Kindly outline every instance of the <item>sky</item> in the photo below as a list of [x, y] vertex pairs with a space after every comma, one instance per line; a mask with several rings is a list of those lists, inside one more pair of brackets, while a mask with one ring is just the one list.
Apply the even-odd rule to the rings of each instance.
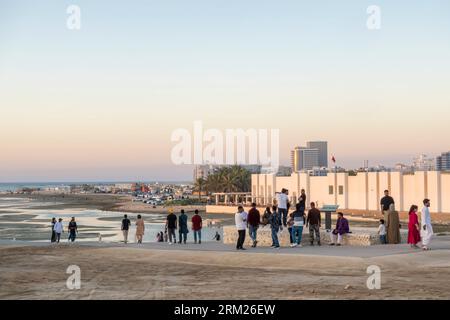
[[[338, 165], [350, 168], [362, 166], [365, 159], [372, 165], [392, 165], [398, 162], [410, 163], [415, 155], [423, 153], [433, 156], [449, 150], [450, 125], [450, 2], [446, 0], [347, 1], [255, 0], [160, 0], [156, 1], [56, 0], [0, 0], [0, 182], [31, 181], [79, 181], [188, 180], [192, 178], [192, 165], [173, 165], [171, 133], [180, 128], [192, 131], [194, 121], [202, 121], [204, 127], [221, 130], [238, 128], [280, 129], [280, 163], [288, 165], [291, 149], [310, 140], [327, 140]], [[76, 4], [81, 10], [80, 30], [67, 29], [67, 7]], [[366, 10], [371, 4], [381, 8], [380, 30], [369, 30], [366, 23], [369, 16]]]

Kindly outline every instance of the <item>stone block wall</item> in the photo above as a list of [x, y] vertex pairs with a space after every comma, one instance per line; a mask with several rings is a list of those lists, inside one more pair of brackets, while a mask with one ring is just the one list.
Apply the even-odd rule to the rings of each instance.
[[[354, 229], [351, 234], [346, 234], [343, 239], [343, 245], [354, 246], [367, 246], [380, 244], [379, 237], [376, 230], [358, 229]], [[271, 230], [269, 226], [259, 227], [257, 234], [258, 246], [269, 247], [272, 245]], [[223, 244], [236, 244], [238, 236], [238, 233], [235, 226], [223, 226]], [[278, 238], [281, 246], [290, 246], [289, 233], [286, 227], [284, 230], [278, 233]], [[321, 242], [323, 245], [327, 245], [331, 242], [330, 233], [323, 229], [320, 232]], [[309, 245], [310, 243], [309, 230], [303, 228], [302, 245]], [[246, 237], [244, 246], [251, 246], [252, 242], [247, 229], [246, 233]], [[407, 232], [403, 229], [401, 232], [401, 237], [402, 243], [407, 243]]]

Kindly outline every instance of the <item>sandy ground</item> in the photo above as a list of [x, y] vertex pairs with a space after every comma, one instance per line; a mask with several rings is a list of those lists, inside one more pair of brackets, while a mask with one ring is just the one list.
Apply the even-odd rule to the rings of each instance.
[[[205, 243], [200, 247], [190, 244], [183, 248], [147, 244], [140, 248], [133, 245], [126, 247], [116, 244], [82, 244], [53, 246], [45, 243], [0, 242], [0, 299], [396, 299], [450, 299], [450, 237], [437, 237], [440, 244], [431, 252], [409, 251], [407, 246], [383, 246], [364, 248], [341, 248], [337, 251], [324, 246], [320, 248], [303, 248], [298, 253], [287, 248], [276, 252], [260, 248], [243, 252], [236, 252], [230, 247], [220, 244]], [[156, 213], [167, 212], [161, 207], [154, 209], [139, 203], [131, 203], [129, 197], [110, 195], [73, 195], [59, 196], [37, 195], [34, 199], [50, 202], [40, 209], [90, 208], [99, 210]], [[366, 285], [368, 276], [366, 272], [369, 265], [378, 265], [381, 269], [382, 286], [380, 290], [369, 290]], [[78, 265], [81, 269], [81, 290], [69, 290], [66, 286], [68, 265]]]
[[[380, 253], [372, 257], [342, 256], [329, 256], [330, 248], [323, 248], [324, 255], [317, 254], [313, 255], [292, 253], [289, 248], [275, 254], [269, 251], [261, 252], [235, 252], [228, 248], [224, 251], [192, 248], [188, 250], [181, 250], [176, 247], [165, 248], [151, 246], [142, 248], [117, 246], [70, 245], [36, 245], [30, 246], [0, 245], [0, 299], [408, 299], [450, 299], [450, 261], [448, 249], [400, 254], [381, 254], [377, 247], [371, 251]], [[81, 290], [68, 290], [66, 286], [66, 268], [70, 265], [78, 265], [81, 269]], [[381, 269], [381, 290], [369, 290], [365, 284], [369, 276], [366, 272], [369, 265], [378, 265]], [[342, 249], [344, 253], [351, 248]]]

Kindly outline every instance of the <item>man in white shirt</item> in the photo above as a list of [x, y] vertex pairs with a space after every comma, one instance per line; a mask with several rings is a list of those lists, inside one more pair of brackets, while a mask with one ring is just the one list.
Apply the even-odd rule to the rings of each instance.
[[239, 205], [238, 210], [238, 211], [235, 215], [235, 222], [238, 233], [238, 238], [236, 248], [238, 250], [246, 250], [243, 246], [245, 239], [247, 224], [247, 212], [245, 212], [243, 207]]
[[429, 245], [431, 241], [431, 239], [433, 235], [433, 229], [431, 223], [431, 217], [429, 208], [430, 206], [430, 200], [425, 198], [423, 202], [424, 206], [421, 212], [421, 230], [422, 246], [423, 250], [429, 250]]
[[287, 224], [288, 204], [288, 197], [287, 192], [288, 192], [284, 187], [281, 191], [281, 193], [277, 193], [277, 202], [278, 210], [280, 214], [282, 217], [283, 224], [286, 228]]

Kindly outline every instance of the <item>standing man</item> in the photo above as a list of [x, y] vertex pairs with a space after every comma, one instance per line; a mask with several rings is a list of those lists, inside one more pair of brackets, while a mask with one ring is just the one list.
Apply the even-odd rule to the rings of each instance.
[[298, 200], [298, 204], [299, 202], [301, 209], [302, 207], [304, 212], [306, 209], [306, 194], [304, 189], [301, 189], [301, 194]]
[[55, 217], [53, 217], [51, 221], [51, 230], [52, 228], [51, 240], [52, 244], [54, 242], [56, 242], [56, 233], [54, 228], [56, 223], [57, 223], [57, 221]]
[[171, 245], [174, 243], [176, 243], [176, 238], [175, 231], [177, 228], [177, 218], [175, 214], [173, 212], [171, 209], [166, 219], [166, 225], [168, 232], [169, 241], [169, 245]]
[[431, 239], [433, 235], [433, 229], [431, 223], [431, 217], [429, 208], [430, 206], [430, 200], [428, 199], [424, 199], [423, 201], [424, 207], [422, 208], [421, 215], [421, 229], [422, 245], [422, 249], [425, 250], [430, 250], [428, 246], [430, 245]]
[[311, 208], [308, 212], [306, 224], [307, 229], [309, 224], [309, 229], [310, 243], [313, 247], [314, 243], [314, 234], [316, 239], [319, 246], [321, 245], [320, 238], [321, 217], [321, 213], [320, 212], [316, 207], [314, 202], [310, 203]]
[[198, 243], [201, 244], [201, 235], [202, 223], [202, 219], [200, 215], [199, 216], [199, 212], [196, 208], [194, 216], [192, 218], [192, 228], [194, 235], [194, 241], [196, 245], [197, 243], [197, 237], [198, 239]]
[[260, 222], [261, 218], [259, 210], [256, 209], [256, 203], [252, 203], [251, 208], [248, 213], [248, 219], [249, 234], [251, 238], [253, 241], [252, 247], [256, 247], [257, 243], [257, 232]]
[[187, 222], [188, 218], [186, 214], [185, 213], [184, 209], [181, 209], [181, 213], [179, 217], [179, 243], [181, 244], [183, 237], [183, 241], [185, 245], [186, 244], [188, 229]]
[[236, 248], [238, 250], [246, 250], [243, 246], [245, 240], [245, 236], [247, 223], [247, 214], [244, 210], [242, 206], [238, 206], [238, 211], [235, 215], [235, 222], [238, 233], [238, 238]]
[[277, 208], [278, 207], [274, 206], [272, 208], [272, 212], [269, 217], [269, 223], [271, 227], [272, 245], [271, 247], [274, 248], [279, 249], [280, 247], [278, 236], [279, 229], [280, 230], [282, 230], [283, 226], [282, 228], [281, 216], [278, 211], [277, 213]]
[[393, 198], [389, 195], [389, 190], [385, 190], [384, 192], [384, 196], [381, 200], [380, 202], [381, 208], [381, 212], [384, 217], [384, 221], [388, 221], [388, 217], [391, 204], [393, 204], [395, 203]]
[[279, 213], [282, 217], [283, 224], [286, 228], [287, 224], [287, 216], [288, 210], [287, 212], [288, 204], [288, 200], [287, 191], [284, 187], [281, 191], [281, 193], [277, 193], [277, 197], [278, 211]]
[[125, 214], [121, 224], [121, 228], [123, 235], [125, 245], [128, 241], [128, 237], [129, 227], [131, 223], [126, 214]]
[[76, 237], [76, 235], [78, 232], [77, 228], [77, 224], [75, 221], [75, 217], [72, 217], [70, 222], [69, 223], [68, 228], [69, 236], [68, 240], [72, 242], [74, 242]]
[[53, 228], [55, 232], [56, 238], [56, 240], [54, 240], [58, 243], [60, 242], [61, 234], [63, 231], [63, 229], [62, 218], [60, 218], [59, 217], [58, 222], [56, 222]]

